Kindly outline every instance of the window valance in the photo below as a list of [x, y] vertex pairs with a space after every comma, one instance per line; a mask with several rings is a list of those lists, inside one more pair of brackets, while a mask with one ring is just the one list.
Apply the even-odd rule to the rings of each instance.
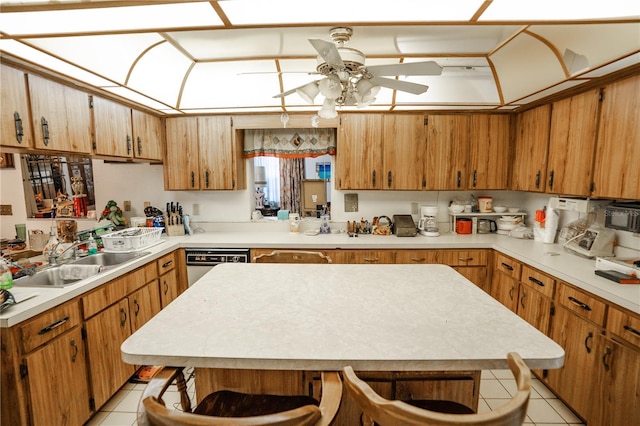
[[315, 157], [323, 155], [335, 155], [336, 147], [336, 130], [323, 128], [317, 129], [275, 129], [245, 130], [244, 147], [244, 156], [248, 158], [260, 156], [270, 156], [284, 158], [292, 158]]

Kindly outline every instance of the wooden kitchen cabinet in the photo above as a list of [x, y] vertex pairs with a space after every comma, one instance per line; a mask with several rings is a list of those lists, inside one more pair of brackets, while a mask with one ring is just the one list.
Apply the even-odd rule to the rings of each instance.
[[548, 335], [550, 326], [555, 285], [555, 279], [527, 265], [522, 266], [521, 278], [519, 288], [517, 314], [546, 335]]
[[166, 134], [167, 139], [165, 167], [165, 189], [170, 190], [236, 190], [246, 188], [245, 171], [245, 163], [242, 157], [242, 148], [241, 137], [233, 132], [231, 117], [223, 116], [209, 116], [207, 117], [190, 117], [170, 118], [166, 120]]
[[27, 97], [26, 75], [24, 71], [2, 64], [0, 64], [0, 85], [2, 88], [0, 95], [0, 142], [1, 146], [30, 148], [33, 144], [33, 137]]
[[597, 131], [600, 93], [599, 89], [595, 89], [552, 103], [548, 154], [547, 193], [582, 196], [589, 196], [591, 191], [593, 163], [594, 157]]
[[149, 160], [153, 162], [162, 162], [163, 158], [164, 144], [165, 137], [164, 130], [164, 125], [161, 118], [132, 108], [132, 121], [133, 147], [134, 158], [144, 160]]
[[394, 254], [392, 250], [375, 250], [360, 249], [348, 250], [336, 250], [333, 254], [333, 263], [344, 264], [391, 264], [395, 263]]
[[130, 306], [131, 328], [132, 334], [161, 310], [161, 305], [160, 290], [155, 280], [128, 296]]
[[78, 154], [91, 154], [91, 123], [89, 103], [89, 97], [86, 93], [68, 86], [28, 73], [28, 85], [32, 115], [32, 126], [35, 134], [34, 147], [40, 150], [45, 150]]
[[508, 176], [510, 160], [510, 116], [503, 114], [471, 114], [469, 122], [469, 162], [466, 189], [501, 190], [508, 188]]
[[551, 106], [547, 104], [518, 114], [516, 118], [516, 131], [512, 157], [513, 161], [512, 166], [511, 189], [518, 191], [544, 192], [546, 187], [545, 176], [546, 176], [551, 114]]
[[133, 154], [132, 123], [131, 109], [123, 105], [97, 96], [92, 96], [92, 109], [94, 116], [94, 150], [95, 154], [102, 156], [131, 158]]
[[383, 175], [381, 176], [383, 180], [382, 189], [389, 190], [420, 190], [424, 188], [425, 182], [425, 166], [426, 144], [425, 123], [424, 114], [398, 115], [387, 115], [383, 117]]
[[336, 163], [336, 189], [342, 190], [349, 189], [383, 189], [382, 162], [382, 151], [383, 147], [382, 132], [383, 114], [342, 114], [340, 118], [340, 126], [338, 132]]
[[492, 282], [490, 288], [490, 295], [514, 312], [517, 312], [517, 308], [519, 285], [520, 276], [522, 268], [522, 264], [518, 261], [500, 253], [495, 253], [494, 258], [494, 268], [492, 276]]
[[631, 199], [640, 199], [640, 173], [637, 168], [640, 163], [640, 129], [638, 125], [638, 118], [640, 114], [640, 74], [629, 78], [604, 86], [596, 148], [594, 171], [594, 184], [591, 196], [596, 197]]
[[469, 115], [428, 115], [427, 120], [427, 141], [426, 164], [426, 183], [424, 189], [429, 190], [459, 190], [466, 189], [467, 163], [469, 144]]
[[163, 256], [156, 261], [158, 269], [160, 290], [161, 307], [164, 308], [188, 288], [188, 280], [186, 276], [186, 266], [184, 249], [180, 249]]

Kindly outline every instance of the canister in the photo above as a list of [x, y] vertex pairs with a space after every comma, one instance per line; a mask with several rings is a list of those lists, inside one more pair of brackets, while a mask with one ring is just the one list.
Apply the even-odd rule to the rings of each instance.
[[478, 206], [479, 212], [484, 213], [488, 213], [492, 212], [493, 207], [492, 204], [492, 197], [488, 196], [481, 196], [479, 197], [478, 198]]

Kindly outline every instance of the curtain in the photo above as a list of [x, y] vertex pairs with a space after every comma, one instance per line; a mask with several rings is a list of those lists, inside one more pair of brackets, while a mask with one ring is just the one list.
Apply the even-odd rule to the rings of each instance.
[[292, 158], [315, 157], [328, 154], [335, 155], [336, 147], [336, 129], [313, 128], [311, 129], [273, 129], [245, 130], [244, 147], [243, 155], [247, 158], [261, 156], [270, 156], [282, 158]]
[[264, 166], [265, 168], [267, 185], [265, 188], [265, 200], [271, 205], [280, 206], [280, 172], [279, 159], [274, 157], [256, 157], [252, 160], [254, 161], [254, 166]]
[[301, 194], [304, 169], [304, 158], [280, 158], [280, 199], [281, 209], [288, 210], [291, 212], [301, 213]]

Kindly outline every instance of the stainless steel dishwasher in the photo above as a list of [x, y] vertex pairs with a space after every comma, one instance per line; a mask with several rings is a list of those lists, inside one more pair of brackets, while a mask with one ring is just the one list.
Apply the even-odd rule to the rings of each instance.
[[225, 263], [250, 263], [250, 250], [239, 248], [192, 248], [190, 249], [185, 249], [188, 278], [188, 284], [191, 286], [211, 269], [217, 265]]

